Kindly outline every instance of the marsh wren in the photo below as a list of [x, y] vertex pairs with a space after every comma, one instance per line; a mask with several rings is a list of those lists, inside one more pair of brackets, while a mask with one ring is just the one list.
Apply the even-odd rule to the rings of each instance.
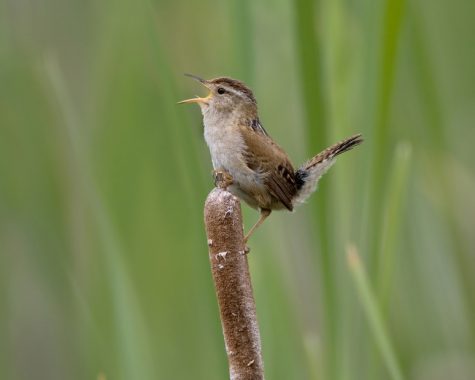
[[269, 135], [259, 121], [256, 99], [251, 91], [243, 82], [226, 77], [205, 80], [194, 75], [186, 74], [203, 84], [209, 91], [208, 96], [189, 99], [178, 103], [196, 103], [200, 106], [203, 117], [205, 139], [210, 151], [216, 182], [252, 207], [260, 211], [260, 218], [245, 236], [245, 242], [270, 214], [272, 210], [286, 209], [292, 211], [296, 205], [302, 203], [314, 192], [321, 177], [335, 161], [336, 156], [360, 144], [363, 140], [360, 134], [355, 135], [333, 145], [312, 158], [295, 170], [285, 152]]

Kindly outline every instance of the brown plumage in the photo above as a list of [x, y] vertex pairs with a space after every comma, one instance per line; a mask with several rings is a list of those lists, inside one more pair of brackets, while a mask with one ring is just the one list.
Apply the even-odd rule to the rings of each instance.
[[251, 101], [255, 104], [257, 103], [255, 98], [251, 90], [242, 82], [238, 80], [227, 77], [220, 77], [209, 81], [211, 84], [228, 86], [244, 94]]
[[193, 76], [211, 91], [206, 98], [196, 98], [183, 101], [183, 103], [199, 103], [203, 114], [205, 139], [209, 147], [215, 173], [226, 173], [226, 178], [231, 178], [226, 184], [229, 191], [243, 200], [252, 207], [261, 210], [261, 217], [247, 235], [245, 241], [273, 210], [286, 209], [292, 211], [296, 205], [304, 202], [316, 188], [318, 181], [334, 162], [337, 156], [360, 144], [363, 140], [360, 134], [348, 138], [326, 149], [295, 170], [286, 153], [268, 134], [259, 121], [256, 100], [251, 90], [242, 82], [231, 78], [223, 77], [207, 80]]

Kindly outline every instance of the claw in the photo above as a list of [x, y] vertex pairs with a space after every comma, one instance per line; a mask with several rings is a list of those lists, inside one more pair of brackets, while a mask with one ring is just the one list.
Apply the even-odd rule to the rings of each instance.
[[217, 187], [226, 190], [229, 186], [233, 184], [233, 177], [226, 170], [222, 170], [220, 169], [218, 170], [214, 170], [213, 173], [215, 187]]

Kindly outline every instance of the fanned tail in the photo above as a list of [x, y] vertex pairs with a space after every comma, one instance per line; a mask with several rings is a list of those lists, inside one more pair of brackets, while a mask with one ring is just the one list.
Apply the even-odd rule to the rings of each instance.
[[362, 134], [357, 134], [339, 142], [329, 147], [312, 158], [300, 167], [295, 173], [298, 192], [293, 200], [293, 204], [296, 205], [305, 202], [308, 197], [315, 191], [319, 180], [335, 162], [335, 158], [342, 153], [350, 150], [363, 142]]

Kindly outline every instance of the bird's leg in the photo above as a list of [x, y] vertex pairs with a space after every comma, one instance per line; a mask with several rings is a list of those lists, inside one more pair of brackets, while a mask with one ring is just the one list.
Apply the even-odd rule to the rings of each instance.
[[233, 178], [229, 172], [224, 169], [215, 169], [217, 170], [213, 170], [213, 173], [214, 183], [216, 187], [226, 190], [229, 186], [233, 184]]
[[260, 217], [259, 219], [249, 231], [246, 235], [244, 239], [244, 240], [245, 245], [250, 237], [254, 232], [265, 220], [271, 213], [271, 210], [269, 209], [261, 209], [260, 212]]

